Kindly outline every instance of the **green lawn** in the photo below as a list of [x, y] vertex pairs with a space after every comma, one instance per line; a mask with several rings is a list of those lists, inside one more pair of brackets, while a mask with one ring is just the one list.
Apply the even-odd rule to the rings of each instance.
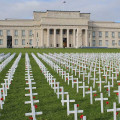
[[[20, 52], [22, 52], [22, 57], [15, 72], [13, 80], [9, 90], [8, 91], [8, 95], [6, 98], [5, 103], [3, 106], [3, 110], [0, 110], [0, 120], [29, 120], [29, 118], [24, 115], [32, 110], [30, 110], [30, 105], [26, 104], [23, 103], [28, 100], [29, 100], [29, 97], [25, 97], [25, 94], [29, 92], [24, 88], [27, 87], [25, 80], [25, 53], [27, 52], [29, 55], [33, 73], [34, 81], [37, 83], [33, 86], [37, 87], [37, 89], [32, 91], [37, 93], [39, 93], [38, 94], [35, 99], [40, 101], [41, 102], [37, 103], [38, 107], [36, 110], [37, 112], [42, 110], [43, 114], [44, 115], [41, 115], [37, 116], [37, 120], [73, 120], [74, 116], [73, 115], [67, 116], [67, 108], [66, 103], [64, 107], [63, 107], [61, 103], [61, 99], [57, 99], [57, 96], [47, 82], [45, 78], [37, 64], [33, 58], [32, 59], [31, 52], [32, 52], [36, 54], [37, 52], [41, 53], [45, 52], [46, 53], [54, 53], [54, 52], [58, 53], [62, 52], [63, 53], [67, 52], [68, 53], [96, 53], [103, 53], [107, 52], [111, 53], [120, 52], [120, 49], [70, 49], [64, 48], [66, 49], [0, 49], [0, 53], [4, 52], [5, 53], [11, 52], [12, 53], [16, 52], [15, 58], [6, 66], [0, 74], [0, 83], [3, 83], [4, 81], [5, 76], [7, 72], [12, 65], [15, 60]], [[83, 109], [84, 111], [83, 115], [87, 115], [87, 120], [112, 120], [113, 118], [113, 113], [108, 113], [106, 112], [103, 114], [100, 113], [100, 103], [99, 101], [95, 102], [95, 100], [93, 105], [90, 105], [90, 99], [88, 94], [83, 100], [81, 92], [83, 91], [81, 89], [80, 93], [76, 93], [76, 89], [72, 89], [71, 84], [68, 87], [68, 84], [64, 82], [60, 76], [53, 70], [52, 70], [50, 66], [46, 64], [43, 60], [40, 59], [48, 69], [53, 76], [55, 77], [57, 81], [59, 81], [61, 86], [64, 86], [65, 91], [70, 93], [69, 94], [71, 99], [75, 99], [76, 101], [75, 103], [80, 105], [78, 109]], [[113, 106], [113, 101], [117, 101], [115, 93], [112, 93], [111, 96], [112, 96], [109, 101], [110, 103], [108, 108], [112, 108]], [[104, 103], [105, 109], [107, 108], [106, 103], [105, 101]], [[99, 97], [99, 91], [96, 96]], [[73, 109], [72, 105], [73, 105], [71, 102], [71, 109]], [[104, 93], [107, 91], [103, 88], [101, 89], [104, 89]], [[117, 90], [116, 86], [115, 88], [112, 88]], [[105, 94], [104, 97], [108, 97]], [[118, 86], [116, 82], [115, 85]], [[117, 78], [120, 79], [120, 76]], [[120, 113], [117, 115], [120, 116]], [[118, 106], [116, 107], [120, 107], [120, 105]], [[81, 114], [77, 115], [80, 116]]]

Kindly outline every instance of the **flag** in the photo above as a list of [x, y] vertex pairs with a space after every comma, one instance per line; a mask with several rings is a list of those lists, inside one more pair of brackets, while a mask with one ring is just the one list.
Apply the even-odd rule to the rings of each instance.
[[66, 3], [66, 1], [63, 1], [63, 3]]

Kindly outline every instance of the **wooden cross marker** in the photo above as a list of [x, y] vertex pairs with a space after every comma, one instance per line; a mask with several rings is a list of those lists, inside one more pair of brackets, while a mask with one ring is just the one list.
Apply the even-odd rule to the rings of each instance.
[[93, 104], [93, 95], [91, 94], [96, 93], [96, 91], [92, 91], [92, 87], [90, 87], [90, 91], [85, 92], [86, 94], [90, 94], [90, 104]]
[[113, 112], [113, 114], [114, 120], [118, 120], [116, 118], [116, 112], [119, 111], [120, 111], [120, 108], [116, 108], [116, 102], [113, 102], [113, 109], [107, 109], [107, 112]]
[[95, 101], [100, 101], [101, 103], [101, 113], [104, 113], [103, 105], [103, 101], [106, 100], [108, 100], [108, 98], [103, 98], [103, 93], [100, 93], [100, 98], [95, 98]]

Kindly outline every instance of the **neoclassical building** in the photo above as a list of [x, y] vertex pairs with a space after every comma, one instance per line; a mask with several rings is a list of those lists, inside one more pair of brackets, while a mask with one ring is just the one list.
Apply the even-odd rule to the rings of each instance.
[[30, 47], [37, 48], [61, 48], [66, 47], [70, 48], [89, 47], [101, 47], [116, 48], [120, 48], [120, 23], [111, 22], [91, 21], [90, 18], [90, 13], [80, 13], [80, 11], [63, 11], [47, 10], [46, 12], [34, 11], [33, 13], [34, 17], [35, 18], [26, 20], [27, 19], [10, 19], [0, 20], [0, 48], [22, 48], [26, 47], [26, 48]]

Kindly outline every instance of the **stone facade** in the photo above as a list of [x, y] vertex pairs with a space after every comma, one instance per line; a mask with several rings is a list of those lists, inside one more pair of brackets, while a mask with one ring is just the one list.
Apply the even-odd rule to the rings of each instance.
[[30, 47], [37, 48], [52, 48], [59, 47], [57, 48], [70, 47], [74, 48], [85, 47], [93, 47], [91, 46], [100, 47], [119, 48], [120, 46], [120, 23], [110, 22], [90, 21], [90, 13], [80, 13], [80, 11], [53, 11], [49, 10], [45, 12], [41, 12], [35, 11], [33, 12], [34, 16], [35, 17], [31, 20], [25, 20], [19, 19], [21, 20], [10, 19], [0, 20], [0, 48], [5, 48], [9, 47], [16, 48], [22, 48], [26, 47], [26, 48]]

